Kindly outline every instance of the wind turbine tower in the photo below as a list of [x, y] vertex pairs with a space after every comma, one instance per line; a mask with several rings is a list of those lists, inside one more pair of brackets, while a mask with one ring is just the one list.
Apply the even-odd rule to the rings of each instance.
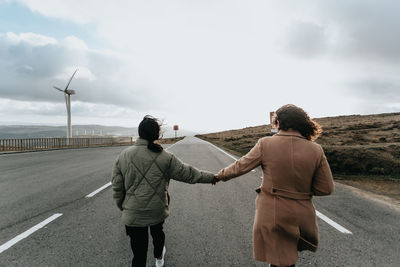
[[64, 90], [61, 89], [55, 86], [53, 86], [55, 89], [60, 91], [64, 93], [65, 100], [66, 104], [67, 114], [67, 126], [68, 124], [67, 132], [67, 136], [68, 142], [72, 135], [71, 116], [71, 95], [75, 94], [75, 90], [72, 90], [68, 89], [69, 86], [73, 78], [77, 71], [76, 69], [75, 71], [69, 80]]

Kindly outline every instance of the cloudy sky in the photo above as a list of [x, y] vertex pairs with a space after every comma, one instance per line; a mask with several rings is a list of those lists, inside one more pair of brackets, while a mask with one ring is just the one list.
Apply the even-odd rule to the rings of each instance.
[[20, 124], [29, 123], [62, 125], [66, 123], [66, 112], [63, 94], [53, 89], [53, 85], [64, 87], [75, 69], [79, 69], [70, 87], [78, 93], [72, 97], [72, 124], [92, 124], [136, 126], [144, 115], [150, 114], [163, 119], [169, 124], [178, 124], [186, 130], [206, 132], [251, 126], [269, 123], [268, 113], [287, 103], [297, 104], [305, 109], [313, 117], [333, 116], [347, 114], [368, 114], [400, 111], [400, 1], [392, 0], [306, 0], [287, 1], [279, 0], [225, 0], [199, 1], [177, 0], [116, 1], [96, 0], [22, 0], [16, 1], [0, 0], [0, 124]]

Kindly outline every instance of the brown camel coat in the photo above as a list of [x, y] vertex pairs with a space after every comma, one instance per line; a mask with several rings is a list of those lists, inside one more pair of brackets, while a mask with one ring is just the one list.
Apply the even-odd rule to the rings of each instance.
[[217, 176], [224, 181], [245, 174], [261, 164], [263, 171], [263, 178], [261, 187], [257, 190], [256, 207], [253, 231], [253, 249], [255, 261], [265, 261], [278, 266], [288, 266], [296, 263], [298, 256], [298, 251], [307, 250], [316, 251], [318, 243], [318, 230], [315, 209], [311, 199], [313, 195], [320, 196], [331, 194], [335, 188], [330, 168], [321, 146], [314, 142], [308, 140], [296, 131], [281, 131], [275, 135], [260, 139], [250, 152], [228, 167], [221, 170]]

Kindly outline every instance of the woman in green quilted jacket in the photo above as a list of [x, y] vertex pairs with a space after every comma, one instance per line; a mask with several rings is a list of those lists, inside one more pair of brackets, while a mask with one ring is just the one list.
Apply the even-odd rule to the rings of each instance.
[[164, 221], [169, 214], [168, 187], [170, 179], [192, 184], [197, 183], [215, 183], [214, 173], [199, 170], [182, 162], [172, 154], [166, 151], [158, 144], [154, 143], [160, 136], [160, 125], [157, 119], [146, 115], [139, 125], [139, 137], [134, 145], [124, 150], [118, 157], [115, 163], [112, 174], [112, 187], [114, 192], [113, 196], [119, 209], [122, 211], [122, 220], [126, 227], [126, 233], [130, 238], [133, 255], [132, 266], [146, 266], [148, 239], [148, 229], [150, 226], [150, 232], [153, 239], [154, 251], [154, 256], [156, 259], [156, 266], [164, 266], [165, 244], [165, 235], [163, 231], [163, 225]]

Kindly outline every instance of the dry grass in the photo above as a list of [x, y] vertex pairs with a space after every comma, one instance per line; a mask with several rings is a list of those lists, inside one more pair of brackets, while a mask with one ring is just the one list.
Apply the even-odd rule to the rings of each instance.
[[[400, 113], [388, 113], [386, 114], [368, 115], [364, 116], [358, 115], [321, 118], [315, 119], [323, 128], [324, 132], [317, 142], [322, 145], [336, 180], [339, 182], [394, 199], [400, 200]], [[227, 150], [231, 153], [240, 156], [246, 154], [255, 144], [259, 138], [272, 135], [270, 124], [258, 126], [207, 134], [197, 136]]]
[[[322, 145], [324, 149], [334, 174], [355, 175], [365, 174], [370, 175], [380, 175], [400, 178], [400, 113], [386, 113], [388, 114], [367, 115], [363, 116], [359, 115], [330, 117], [314, 119], [323, 127], [324, 132], [317, 142]], [[248, 152], [252, 148], [259, 138], [270, 135], [270, 125], [259, 126], [202, 135], [197, 136], [211, 142], [228, 150], [237, 155], [242, 155]]]
[[176, 138], [165, 138], [157, 140], [156, 143], [161, 144], [172, 144], [177, 142], [183, 139], [185, 137], [178, 137]]

